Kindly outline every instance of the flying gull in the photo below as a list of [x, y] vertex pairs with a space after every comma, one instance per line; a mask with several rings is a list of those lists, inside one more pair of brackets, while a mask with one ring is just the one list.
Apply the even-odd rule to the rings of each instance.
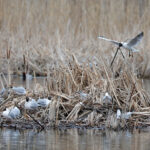
[[111, 67], [113, 63], [118, 52], [118, 50], [122, 50], [120, 48], [122, 47], [128, 50], [129, 50], [129, 55], [131, 51], [132, 52], [136, 52], [140, 51], [136, 49], [133, 47], [135, 46], [140, 42], [144, 35], [144, 33], [142, 32], [140, 33], [129, 41], [130, 42], [120, 42], [106, 38], [102, 36], [97, 37], [100, 39], [104, 39], [102, 40], [108, 41], [118, 46], [118, 47], [115, 54], [113, 59], [111, 63]]

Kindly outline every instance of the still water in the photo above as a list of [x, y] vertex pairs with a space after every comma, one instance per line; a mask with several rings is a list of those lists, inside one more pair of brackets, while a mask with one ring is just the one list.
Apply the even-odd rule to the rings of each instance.
[[[37, 83], [41, 85], [42, 86], [46, 85], [45, 84], [45, 82], [46, 78], [44, 77], [38, 77], [30, 79], [29, 79], [25, 81], [22, 80], [22, 77], [14, 76], [13, 75], [11, 81], [13, 84], [13, 86], [22, 86], [26, 88], [27, 89], [34, 89], [34, 88]], [[7, 77], [6, 78], [7, 80]]]
[[149, 150], [150, 148], [150, 131], [144, 131], [140, 132], [137, 130], [132, 132], [132, 133], [128, 131], [103, 131], [90, 129], [90, 130], [69, 129], [65, 131], [63, 130], [56, 130], [52, 129], [48, 131], [37, 132], [33, 130], [28, 130], [22, 131], [11, 129], [2, 129], [4, 130], [0, 130], [0, 149], [15, 150], [30, 150], [28, 149], [39, 150], [44, 149], [51, 150], [104, 150]]

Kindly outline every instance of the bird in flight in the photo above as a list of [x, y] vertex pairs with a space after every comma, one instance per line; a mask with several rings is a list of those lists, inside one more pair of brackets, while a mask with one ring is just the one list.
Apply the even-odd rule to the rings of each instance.
[[133, 47], [135, 46], [140, 42], [144, 35], [144, 33], [142, 32], [140, 33], [129, 41], [130, 42], [120, 42], [106, 38], [102, 36], [97, 37], [100, 39], [104, 39], [102, 40], [108, 41], [118, 46], [117, 50], [111, 63], [111, 67], [117, 54], [119, 49], [122, 47], [128, 50], [129, 50], [129, 55], [131, 51], [132, 52], [136, 52], [140, 51]]

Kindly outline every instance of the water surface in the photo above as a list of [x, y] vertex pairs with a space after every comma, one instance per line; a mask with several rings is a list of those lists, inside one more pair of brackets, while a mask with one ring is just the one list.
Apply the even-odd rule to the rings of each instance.
[[11, 129], [2, 129], [4, 130], [0, 130], [0, 149], [14, 150], [27, 149], [25, 150], [32, 149], [39, 150], [43, 149], [54, 150], [104, 150], [149, 150], [150, 148], [150, 131], [144, 131], [140, 132], [136, 130], [132, 133], [128, 131], [103, 131], [90, 129], [86, 130], [82, 129], [57, 130], [52, 129], [48, 131], [43, 131], [38, 133], [37, 131], [32, 130], [28, 130], [22, 131]]

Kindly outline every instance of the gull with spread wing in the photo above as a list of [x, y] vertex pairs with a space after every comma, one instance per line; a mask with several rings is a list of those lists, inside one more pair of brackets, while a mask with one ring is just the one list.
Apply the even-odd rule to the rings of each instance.
[[122, 47], [128, 50], [129, 50], [129, 55], [131, 51], [132, 52], [136, 52], [140, 51], [136, 49], [133, 47], [135, 46], [140, 42], [144, 35], [144, 33], [142, 32], [140, 33], [128, 42], [120, 42], [106, 38], [102, 36], [97, 37], [100, 39], [104, 39], [102, 40], [108, 41], [118, 46], [117, 50], [111, 63], [111, 67], [117, 54], [119, 49]]

